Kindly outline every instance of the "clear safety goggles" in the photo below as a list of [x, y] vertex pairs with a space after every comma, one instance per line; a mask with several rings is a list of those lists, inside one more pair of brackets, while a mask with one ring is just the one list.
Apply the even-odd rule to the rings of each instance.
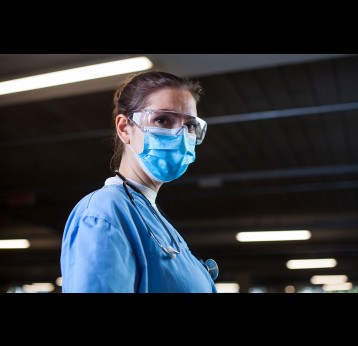
[[189, 134], [192, 134], [196, 136], [196, 145], [201, 144], [205, 136], [207, 128], [207, 123], [202, 119], [197, 116], [192, 115], [188, 114], [171, 111], [164, 110], [143, 109], [132, 112], [132, 114], [128, 116], [128, 119], [134, 123], [143, 130], [148, 127], [153, 128], [157, 127], [158, 128], [170, 129], [171, 130], [175, 129], [179, 130], [175, 133], [180, 133], [184, 126], [187, 128]]

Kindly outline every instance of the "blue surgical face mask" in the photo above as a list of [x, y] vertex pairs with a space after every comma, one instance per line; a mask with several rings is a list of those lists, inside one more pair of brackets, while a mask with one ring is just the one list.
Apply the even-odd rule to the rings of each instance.
[[143, 129], [144, 137], [144, 144], [143, 151], [137, 155], [131, 146], [130, 147], [135, 154], [141, 166], [148, 176], [159, 182], [168, 182], [179, 178], [187, 169], [189, 164], [195, 160], [195, 150], [196, 136], [188, 133], [187, 129], [184, 125], [178, 134], [178, 129], [170, 129], [151, 127], [147, 127]]

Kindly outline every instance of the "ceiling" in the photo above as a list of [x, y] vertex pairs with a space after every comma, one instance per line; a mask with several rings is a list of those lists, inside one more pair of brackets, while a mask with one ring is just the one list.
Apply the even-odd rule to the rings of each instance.
[[[256, 287], [269, 292], [283, 292], [290, 284], [298, 291], [309, 285], [311, 276], [317, 274], [345, 274], [354, 285], [358, 283], [358, 55], [334, 54], [148, 54], [155, 68], [198, 79], [204, 87], [205, 94], [198, 105], [198, 113], [208, 121], [208, 131], [204, 143], [197, 147], [197, 158], [182, 178], [164, 185], [160, 190], [157, 201], [194, 249], [204, 258], [214, 258], [220, 266], [219, 282], [239, 282], [241, 292], [249, 292]], [[112, 154], [111, 131], [111, 103], [113, 90], [120, 78], [110, 78], [29, 92], [0, 96], [0, 153], [2, 160], [0, 175], [0, 239], [25, 238], [30, 239], [31, 247], [25, 250], [0, 250], [0, 290], [6, 292], [10, 287], [35, 282], [53, 282], [61, 275], [59, 261], [63, 228], [70, 211], [81, 197], [103, 185], [105, 179], [110, 176], [109, 163]], [[38, 54], [24, 55], [2, 54], [0, 58], [0, 81], [55, 70], [111, 60], [132, 55], [90, 54]], [[313, 237], [304, 241], [253, 243], [239, 243], [235, 238], [237, 231], [309, 229]], [[328, 258], [337, 259], [336, 268], [300, 270], [286, 269], [287, 259]]]

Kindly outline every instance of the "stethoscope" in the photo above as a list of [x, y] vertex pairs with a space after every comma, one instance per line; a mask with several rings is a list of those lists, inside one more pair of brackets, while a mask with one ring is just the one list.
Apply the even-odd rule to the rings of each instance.
[[[146, 227], [149, 233], [158, 245], [171, 259], [175, 259], [176, 255], [180, 254], [180, 248], [175, 238], [160, 217], [149, 201], [144, 195], [141, 191], [127, 181], [125, 177], [116, 170], [115, 173], [122, 179], [125, 192], [133, 205], [137, 211]], [[128, 186], [141, 195], [144, 199], [147, 205], [156, 218], [157, 218], [164, 228], [172, 241], [175, 248], [169, 245], [166, 247], [162, 244], [148, 225], [139, 209], [136, 204], [133, 195], [129, 191]], [[208, 259], [204, 262], [189, 245], [187, 242], [188, 247], [190, 251], [199, 261], [205, 268], [209, 273], [209, 274], [214, 281], [218, 277], [219, 271], [217, 263], [212, 259]], [[158, 207], [161, 211], [161, 214], [166, 218], [169, 223], [171, 223], [170, 221], [163, 211]]]

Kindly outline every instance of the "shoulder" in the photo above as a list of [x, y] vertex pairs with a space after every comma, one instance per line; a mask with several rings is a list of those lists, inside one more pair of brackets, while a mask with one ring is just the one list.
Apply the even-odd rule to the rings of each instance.
[[127, 202], [127, 200], [124, 189], [121, 185], [107, 185], [89, 194], [83, 198], [83, 202], [85, 205], [86, 209], [93, 209], [91, 208], [100, 209], [110, 207], [111, 205], [115, 205], [122, 204]]
[[109, 185], [101, 187], [102, 188], [92, 192], [82, 198], [73, 209], [69, 218], [72, 221], [76, 224], [82, 219], [86, 217], [91, 217], [104, 220], [115, 226], [116, 225], [121, 214], [127, 213], [130, 207], [129, 204], [130, 203], [121, 185]]
[[100, 189], [93, 192], [85, 197], [84, 204], [85, 208], [84, 213], [94, 216], [99, 213], [105, 214], [114, 211], [127, 209], [130, 202], [126, 195], [122, 185], [106, 185]]

